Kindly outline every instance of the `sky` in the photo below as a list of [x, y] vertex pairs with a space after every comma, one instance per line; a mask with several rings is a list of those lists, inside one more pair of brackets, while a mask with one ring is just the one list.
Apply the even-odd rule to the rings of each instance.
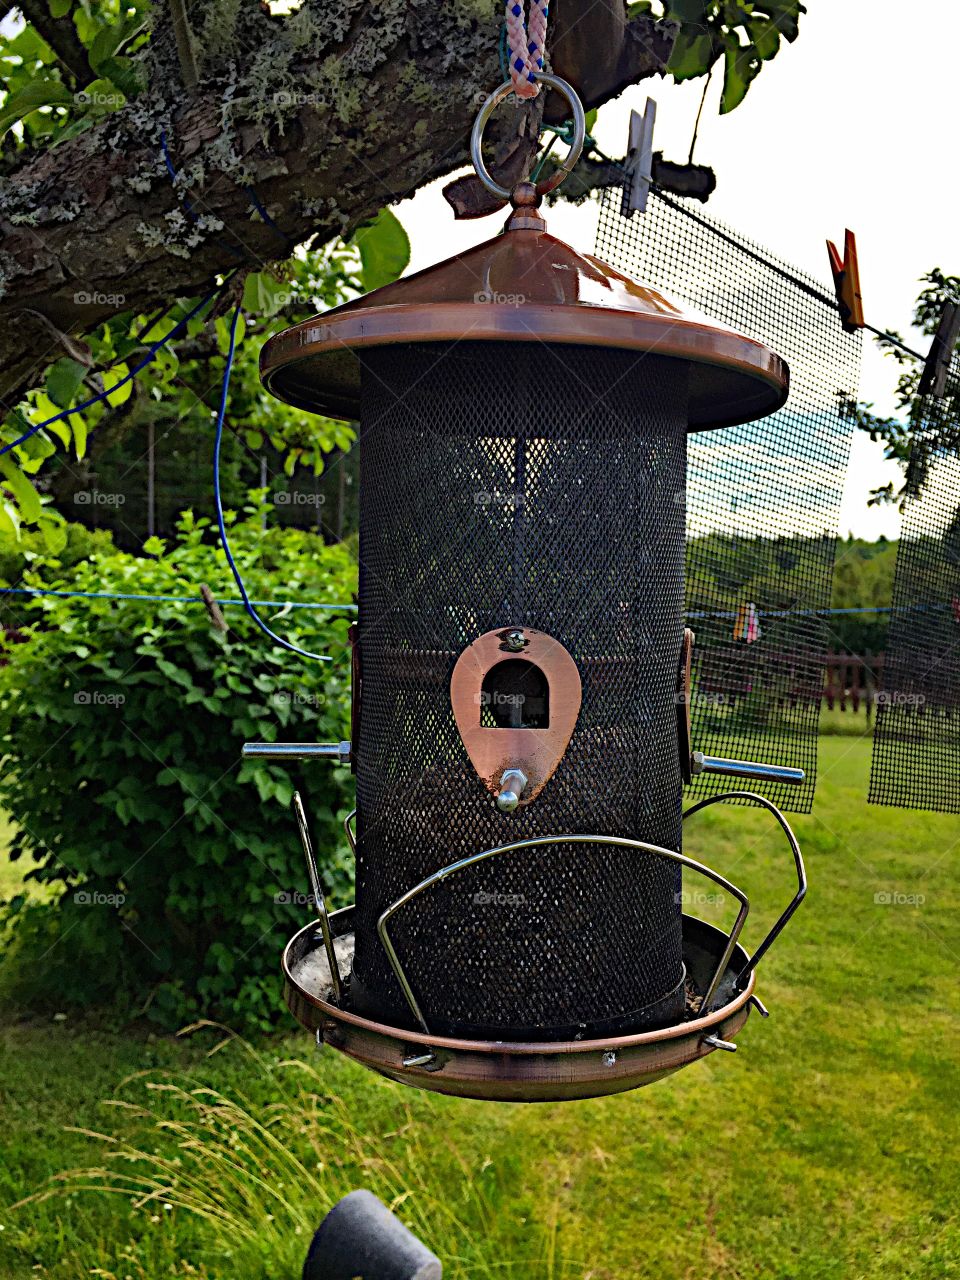
[[[866, 319], [877, 328], [898, 330], [914, 348], [926, 352], [931, 342], [909, 324], [921, 276], [934, 265], [960, 275], [957, 174], [952, 133], [960, 40], [960, 5], [954, 0], [904, 4], [902, 0], [808, 0], [797, 42], [782, 49], [754, 82], [744, 103], [729, 116], [718, 115], [722, 76], [714, 76], [701, 123], [695, 159], [714, 168], [719, 182], [706, 210], [825, 283], [830, 281], [825, 240], [842, 243], [846, 226], [856, 232]], [[630, 109], [642, 110], [648, 94], [659, 107], [653, 148], [678, 161], [686, 160], [704, 81], [680, 84], [654, 78], [632, 88], [602, 108], [595, 134], [600, 149], [612, 157], [625, 154]], [[413, 244], [410, 271], [419, 269], [497, 234], [504, 214], [457, 224], [440, 192], [448, 177], [395, 206]], [[898, 537], [900, 521], [895, 509], [867, 507], [868, 491], [899, 476], [897, 468], [883, 460], [882, 447], [857, 434], [839, 523], [841, 534]], [[893, 412], [898, 366], [866, 336], [860, 397], [884, 413]], [[594, 205], [575, 208], [560, 203], [547, 213], [551, 232], [592, 253], [597, 217]]]

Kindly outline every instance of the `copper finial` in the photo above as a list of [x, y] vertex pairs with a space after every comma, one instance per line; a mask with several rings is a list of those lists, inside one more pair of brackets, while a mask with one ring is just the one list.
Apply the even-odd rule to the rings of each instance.
[[528, 230], [542, 232], [546, 231], [546, 221], [538, 211], [542, 198], [535, 184], [529, 181], [521, 181], [515, 185], [511, 193], [510, 202], [513, 210], [505, 225], [504, 231]]

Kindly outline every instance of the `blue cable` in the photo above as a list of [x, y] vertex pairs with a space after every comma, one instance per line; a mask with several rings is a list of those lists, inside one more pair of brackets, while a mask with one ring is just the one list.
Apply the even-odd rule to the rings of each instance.
[[248, 595], [241, 575], [230, 548], [223, 512], [220, 477], [220, 463], [221, 447], [230, 379], [235, 356], [237, 328], [242, 310], [242, 301], [237, 303], [231, 322], [229, 347], [224, 372], [216, 427], [214, 451], [214, 493], [218, 527], [222, 546], [247, 613], [265, 635], [284, 648], [303, 657], [324, 662], [332, 661], [331, 657], [306, 650], [279, 636], [261, 619]]
[[[168, 150], [165, 131], [161, 131], [160, 138], [161, 149], [165, 163], [171, 182], [176, 190], [177, 178], [176, 171]], [[191, 222], [196, 225], [200, 220], [194, 211], [192, 203], [187, 195], [183, 194], [181, 201], [181, 205]], [[230, 244], [221, 237], [215, 237], [220, 245], [235, 258], [241, 261], [246, 261], [246, 255]]]
[[12, 442], [0, 447], [0, 456], [4, 455], [22, 444], [42, 429], [85, 409], [105, 399], [132, 379], [155, 358], [158, 351], [170, 340], [218, 293], [225, 287], [225, 283], [209, 293], [161, 339], [151, 345], [145, 358], [108, 390], [102, 392], [33, 426]]
[[[129, 601], [195, 603], [206, 603], [201, 596], [183, 596], [102, 592], [66, 591], [51, 589], [2, 587], [0, 595], [51, 596], [65, 598], [81, 598]], [[854, 615], [936, 610], [944, 610], [950, 606], [944, 603], [919, 603], [894, 610], [891, 606], [875, 607], [859, 607], [817, 610], [758, 612], [761, 618], [777, 617]], [[319, 610], [342, 610], [357, 613], [357, 604], [342, 602], [312, 602], [281, 600], [249, 600], [227, 598], [216, 600], [221, 607], [251, 605], [261, 607]], [[685, 614], [686, 618], [735, 617], [735, 612], [706, 613], [700, 610]]]
[[272, 229], [288, 251], [296, 247], [296, 242], [289, 237], [278, 225], [263, 205], [253, 187], [248, 185], [245, 189], [251, 202], [265, 224]]

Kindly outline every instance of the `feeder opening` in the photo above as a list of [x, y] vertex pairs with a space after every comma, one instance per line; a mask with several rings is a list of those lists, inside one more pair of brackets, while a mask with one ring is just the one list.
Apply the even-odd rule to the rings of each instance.
[[487, 673], [483, 681], [480, 698], [480, 727], [493, 728], [544, 729], [549, 727], [549, 685], [545, 674], [536, 664], [525, 659], [515, 658], [501, 661]]

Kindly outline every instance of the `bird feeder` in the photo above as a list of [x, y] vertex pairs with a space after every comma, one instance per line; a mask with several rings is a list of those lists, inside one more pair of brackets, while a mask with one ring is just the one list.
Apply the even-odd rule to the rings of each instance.
[[[262, 381], [277, 398], [311, 412], [360, 421], [360, 609], [353, 651], [352, 740], [339, 744], [249, 744], [248, 757], [330, 756], [353, 764], [357, 787], [355, 823], [346, 826], [356, 857], [356, 905], [327, 917], [302, 807], [296, 808], [320, 916], [291, 940], [283, 957], [287, 1001], [295, 1016], [324, 1042], [396, 1080], [463, 1096], [524, 1100], [591, 1096], [643, 1085], [732, 1042], [754, 1005], [755, 965], [798, 904], [805, 886], [801, 854], [783, 816], [766, 800], [790, 842], [799, 891], [751, 960], [739, 941], [749, 900], [730, 880], [682, 854], [682, 788], [699, 770], [796, 782], [800, 771], [702, 756], [689, 740], [691, 634], [684, 626], [686, 436], [761, 417], [783, 405], [788, 369], [772, 350], [674, 302], [548, 234], [539, 206], [546, 184], [497, 189], [481, 163], [480, 136], [495, 93], [474, 130], [474, 154], [482, 177], [513, 204], [503, 233], [459, 256], [297, 325], [267, 342], [261, 357]], [[738, 913], [729, 933], [683, 912], [682, 871], [706, 877]], [[569, 95], [581, 135], [582, 113], [568, 85], [547, 81]]]

